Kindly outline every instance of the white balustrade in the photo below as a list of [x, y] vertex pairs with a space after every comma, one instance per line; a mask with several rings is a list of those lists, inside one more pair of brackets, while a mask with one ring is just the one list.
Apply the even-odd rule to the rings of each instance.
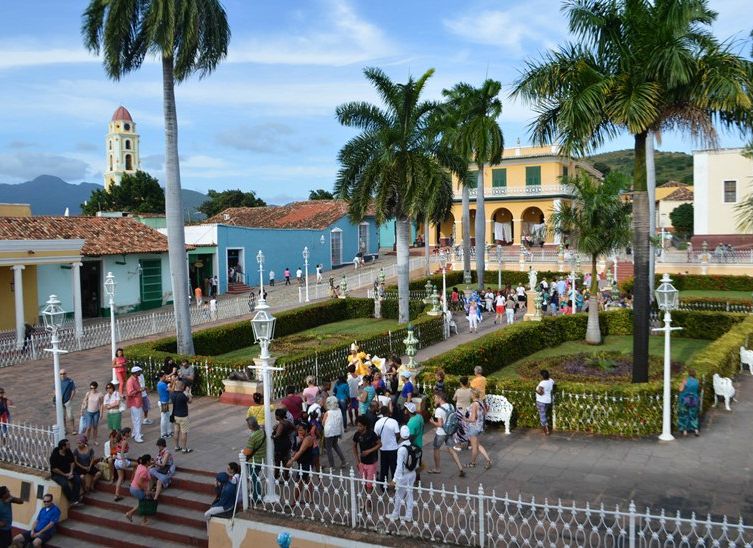
[[36, 470], [49, 471], [49, 459], [52, 451], [55, 446], [55, 435], [52, 427], [41, 427], [32, 425], [12, 423], [0, 424], [0, 462], [31, 468]]

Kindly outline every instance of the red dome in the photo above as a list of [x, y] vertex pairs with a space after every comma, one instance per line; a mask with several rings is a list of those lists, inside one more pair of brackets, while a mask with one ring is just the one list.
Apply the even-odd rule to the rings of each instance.
[[119, 106], [112, 116], [111, 121], [123, 121], [134, 122], [128, 110], [124, 106]]

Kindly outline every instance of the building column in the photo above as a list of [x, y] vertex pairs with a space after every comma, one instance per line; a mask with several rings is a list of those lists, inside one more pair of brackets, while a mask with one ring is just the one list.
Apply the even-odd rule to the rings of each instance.
[[74, 262], [71, 264], [72, 268], [72, 281], [73, 289], [72, 293], [73, 297], [74, 317], [74, 321], [76, 337], [78, 338], [82, 337], [83, 333], [82, 308], [81, 285], [81, 277], [80, 270], [82, 266], [82, 262]]
[[495, 222], [492, 218], [488, 222], [487, 235], [488, 233], [488, 241], [487, 243], [491, 244], [495, 244], [494, 229]]
[[15, 314], [16, 324], [16, 334], [17, 348], [22, 348], [24, 343], [25, 331], [25, 314], [24, 307], [23, 284], [23, 271], [26, 267], [23, 265], [15, 265], [11, 267], [14, 273]]
[[[561, 203], [561, 199], [557, 198], [553, 200], [552, 212], [560, 211]], [[561, 235], [558, 231], [554, 230], [554, 234], [553, 241], [554, 244], [559, 245], [562, 243], [562, 239]]]
[[522, 218], [513, 219], [513, 225], [518, 229], [514, 231], [514, 244], [519, 245], [522, 243], [522, 231], [523, 227], [522, 224], [523, 222]]

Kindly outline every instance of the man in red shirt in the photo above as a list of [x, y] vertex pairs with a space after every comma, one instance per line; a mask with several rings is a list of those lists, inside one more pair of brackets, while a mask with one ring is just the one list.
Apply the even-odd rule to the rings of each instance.
[[296, 392], [295, 387], [289, 386], [286, 391], [287, 392], [287, 396], [281, 400], [281, 404], [290, 412], [295, 422], [301, 419], [303, 415], [303, 400]]
[[130, 409], [132, 426], [132, 437], [134, 442], [139, 443], [143, 442], [141, 431], [141, 427], [143, 418], [143, 406], [142, 389], [139, 378], [142, 368], [135, 366], [131, 370], [131, 374], [126, 383], [126, 406]]

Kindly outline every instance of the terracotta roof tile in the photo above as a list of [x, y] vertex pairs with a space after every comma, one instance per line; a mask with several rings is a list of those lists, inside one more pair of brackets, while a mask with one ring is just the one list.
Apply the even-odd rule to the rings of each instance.
[[678, 187], [676, 190], [665, 197], [664, 200], [669, 201], [693, 201], [694, 197], [693, 190], [685, 187]]
[[687, 187], [690, 185], [677, 181], [673, 181], [671, 180], [657, 186], [660, 188], [675, 187]]
[[41, 216], [37, 217], [0, 217], [0, 240], [36, 240], [81, 239], [86, 240], [81, 253], [89, 256], [112, 255], [138, 253], [153, 253], [164, 252], [168, 250], [167, 238], [159, 232], [131, 218], [83, 217], [62, 217]]
[[283, 206], [229, 208], [203, 222], [210, 223], [259, 228], [294, 229], [307, 229], [322, 230], [347, 214], [348, 210], [348, 203], [342, 200], [312, 200], [291, 203]]
[[119, 106], [113, 114], [111, 121], [124, 121], [133, 122], [131, 115], [127, 109], [123, 106]]

